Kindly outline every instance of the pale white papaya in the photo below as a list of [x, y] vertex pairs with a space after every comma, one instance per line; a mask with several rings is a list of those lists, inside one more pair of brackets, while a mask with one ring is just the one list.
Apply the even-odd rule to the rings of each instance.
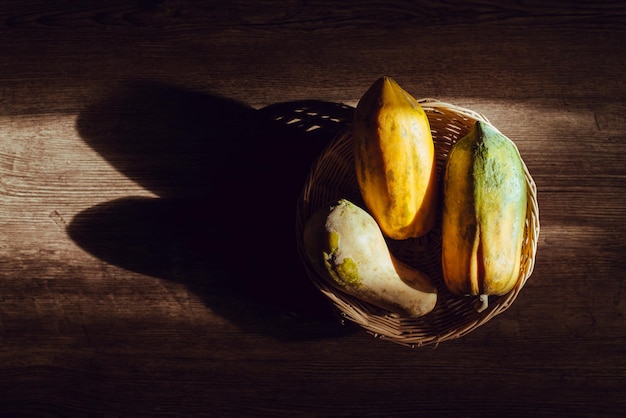
[[412, 317], [424, 316], [433, 309], [437, 300], [437, 290], [428, 276], [416, 269], [401, 262], [391, 254], [381, 230], [373, 217], [363, 209], [345, 199], [341, 199], [318, 210], [306, 223], [303, 236], [307, 258], [318, 274], [327, 280], [330, 284], [346, 293], [389, 311]]

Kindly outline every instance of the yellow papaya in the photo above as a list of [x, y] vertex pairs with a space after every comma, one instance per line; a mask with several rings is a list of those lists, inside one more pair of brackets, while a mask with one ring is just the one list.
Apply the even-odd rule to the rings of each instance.
[[433, 140], [427, 115], [417, 100], [401, 87], [390, 77], [382, 76], [365, 93], [358, 102], [353, 121], [353, 134], [356, 177], [364, 203], [387, 237], [400, 240], [425, 235], [434, 225], [438, 208], [436, 172], [436, 159]]
[[478, 121], [468, 134], [452, 146], [444, 167], [443, 182], [442, 247], [442, 264], [445, 283], [450, 291], [459, 295], [502, 295], [511, 291], [518, 282], [527, 206], [527, 186], [523, 162], [514, 143], [490, 124]]

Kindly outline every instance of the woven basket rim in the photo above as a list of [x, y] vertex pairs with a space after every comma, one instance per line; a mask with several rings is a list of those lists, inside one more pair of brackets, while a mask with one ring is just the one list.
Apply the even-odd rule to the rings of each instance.
[[[540, 229], [536, 185], [515, 143], [515, 148], [522, 162], [526, 179], [528, 199], [522, 265], [519, 279], [515, 287], [507, 294], [497, 297], [490, 297], [487, 309], [482, 312], [471, 313], [469, 318], [462, 317], [463, 321], [451, 326], [433, 331], [422, 327], [429, 319], [429, 314], [419, 318], [410, 318], [387, 312], [368, 303], [346, 294], [318, 275], [309, 263], [304, 253], [302, 238], [302, 230], [309, 214], [315, 210], [309, 207], [308, 199], [320, 176], [317, 169], [326, 156], [335, 150], [338, 145], [346, 146], [345, 141], [351, 141], [351, 125], [347, 125], [345, 129], [339, 132], [312, 164], [310, 172], [298, 200], [296, 226], [298, 250], [307, 273], [312, 282], [327, 298], [338, 314], [342, 322], [346, 320], [356, 324], [375, 337], [411, 347], [430, 345], [459, 338], [471, 332], [505, 311], [511, 306], [533, 272]], [[429, 118], [429, 121], [460, 123], [467, 126], [479, 121], [494, 125], [482, 114], [464, 107], [430, 98], [418, 99]], [[473, 304], [469, 297], [459, 297], [459, 302], [465, 304], [457, 310], [462, 311]]]

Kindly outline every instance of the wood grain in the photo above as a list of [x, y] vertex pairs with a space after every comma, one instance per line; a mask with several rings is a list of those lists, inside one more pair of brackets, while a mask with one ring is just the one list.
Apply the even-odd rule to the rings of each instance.
[[[620, 2], [523, 1], [502, 5], [495, 2], [309, 1], [101, 1], [87, 2], [27, 0], [0, 4], [0, 415], [68, 416], [367, 417], [457, 416], [478, 417], [550, 416], [615, 417], [626, 414], [626, 298], [626, 168], [626, 86], [625, 81], [626, 6]], [[516, 143], [538, 187], [541, 229], [535, 272], [511, 308], [470, 334], [438, 346], [411, 349], [373, 338], [355, 325], [342, 322], [304, 274], [293, 240], [294, 204], [308, 167], [333, 136], [350, 122], [353, 107], [370, 84], [381, 74], [390, 75], [417, 98], [433, 97], [479, 111]]]

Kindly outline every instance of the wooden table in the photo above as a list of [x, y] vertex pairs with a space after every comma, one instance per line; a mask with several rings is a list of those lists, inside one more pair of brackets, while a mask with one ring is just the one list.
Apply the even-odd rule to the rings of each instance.
[[[0, 413], [57, 416], [182, 416], [389, 417], [618, 416], [626, 413], [626, 167], [626, 83], [626, 9], [621, 2], [521, 2], [511, 7], [482, 2], [322, 2], [165, 1], [55, 2], [28, 0], [0, 5]], [[541, 227], [535, 270], [511, 308], [466, 336], [434, 346], [410, 348], [377, 339], [350, 323], [341, 325], [328, 302], [308, 280], [297, 257], [292, 225], [295, 201], [310, 164], [337, 131], [349, 123], [353, 106], [378, 76], [390, 75], [417, 98], [431, 97], [479, 111], [516, 143], [537, 185]], [[283, 121], [277, 127], [264, 124], [268, 115]]]

